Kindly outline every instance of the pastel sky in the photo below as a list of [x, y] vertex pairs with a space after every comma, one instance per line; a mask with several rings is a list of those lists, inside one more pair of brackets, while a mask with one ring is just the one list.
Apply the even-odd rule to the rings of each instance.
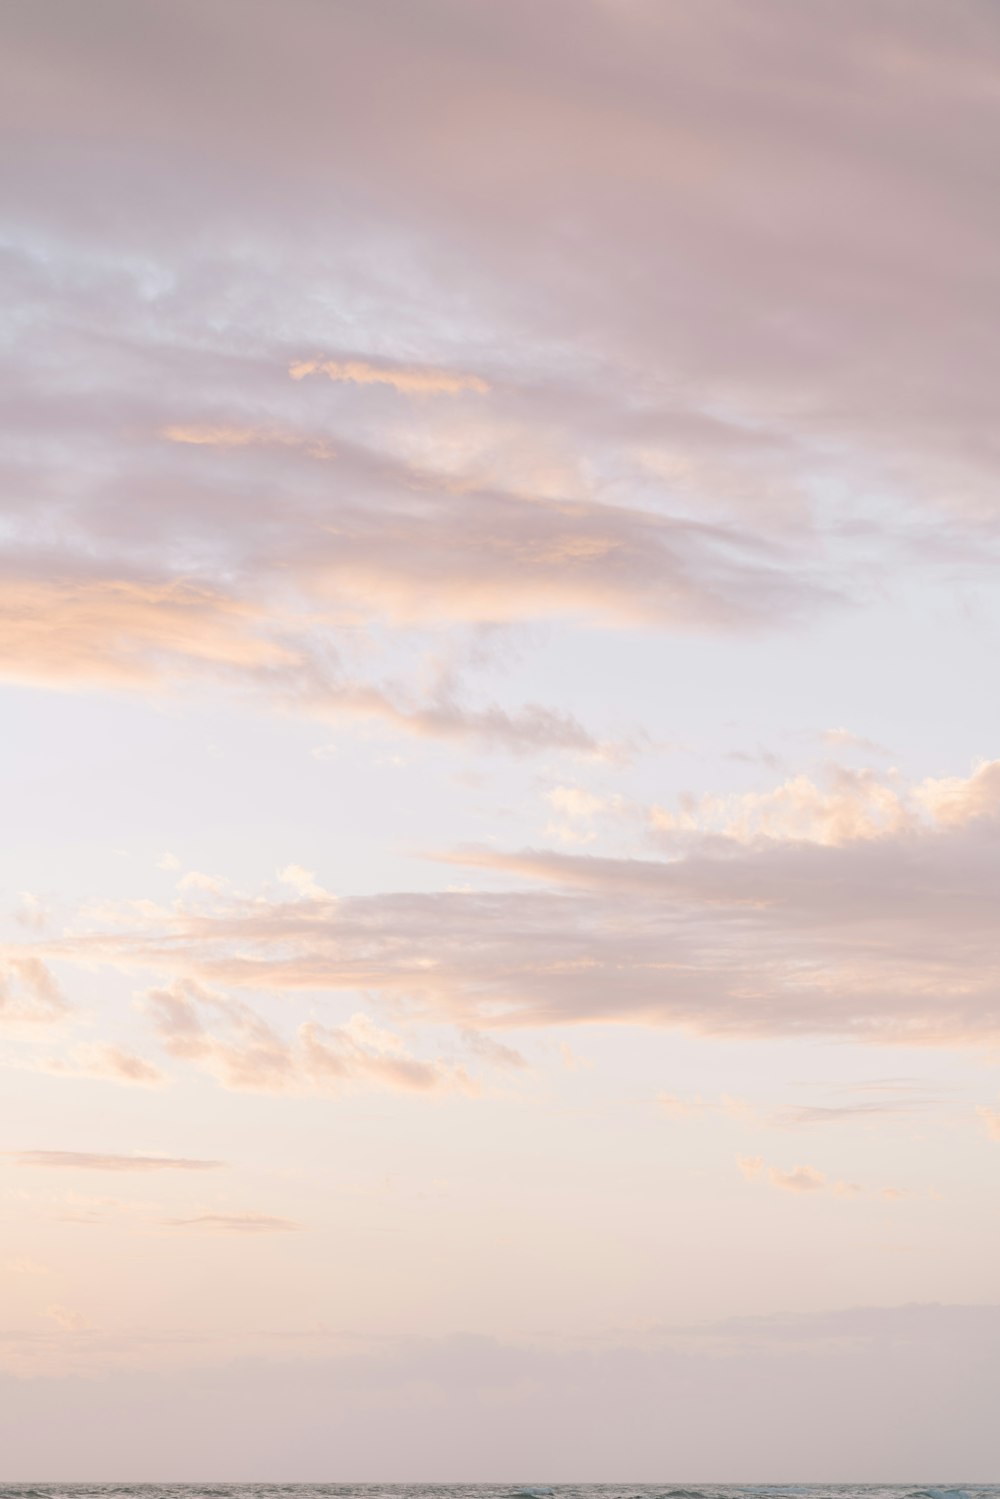
[[3, 324], [0, 519], [0, 1477], [8, 1479], [989, 1479], [1000, 1470], [1000, 943], [1000, 420], [1000, 8], [984, 0], [10, 0], [0, 13]]

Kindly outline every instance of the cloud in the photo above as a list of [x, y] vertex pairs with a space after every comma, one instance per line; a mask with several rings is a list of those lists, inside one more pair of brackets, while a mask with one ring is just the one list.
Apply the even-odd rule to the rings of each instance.
[[221, 894], [227, 883], [222, 877], [212, 876], [200, 871], [191, 870], [184, 875], [177, 881], [177, 889], [183, 891], [197, 891], [215, 895]]
[[853, 749], [868, 754], [883, 756], [890, 756], [892, 752], [882, 745], [864, 736], [859, 735], [843, 727], [824, 730], [820, 737], [827, 744], [836, 749]]
[[[281, 142], [259, 129], [256, 100], [207, 60], [183, 122], [146, 36], [116, 31], [120, 70], [86, 46], [67, 54], [57, 29], [20, 22], [3, 92], [21, 150], [4, 179], [14, 218], [5, 262], [19, 311], [7, 370], [19, 393], [9, 412], [3, 568], [0, 668], [6, 678], [67, 689], [101, 686], [146, 694], [220, 685], [278, 710], [380, 720], [390, 730], [518, 748], [593, 752], [598, 737], [557, 704], [500, 705], [473, 687], [430, 695], [415, 687], [439, 629], [543, 623], [735, 634], [793, 627], [865, 591], [848, 523], [831, 525], [817, 495], [841, 451], [883, 477], [885, 439], [872, 436], [835, 381], [854, 345], [842, 342], [843, 308], [803, 283], [800, 253], [778, 280], [740, 193], [705, 193], [681, 165], [681, 140], [710, 174], [772, 134], [740, 89], [720, 141], [698, 107], [688, 119], [687, 88], [716, 90], [717, 27], [589, 15], [581, 59], [568, 59], [547, 22], [532, 62], [499, 20], [493, 40], [464, 38], [450, 65], [484, 84], [480, 104], [462, 103], [466, 145], [438, 140], [436, 89], [423, 92], [442, 61], [422, 27], [397, 57], [399, 122], [391, 130], [356, 82], [401, 44], [297, 6], [293, 35], [336, 57], [337, 88], [285, 89]], [[830, 251], [802, 206], [801, 183], [778, 181], [768, 152], [754, 163], [823, 267]], [[674, 90], [671, 24], [699, 32], [706, 71]], [[610, 44], [646, 79], [648, 110], [600, 68]], [[106, 120], [107, 159], [66, 112], [66, 90]], [[263, 23], [240, 43], [271, 62], [282, 46]], [[335, 97], [371, 125], [348, 151]], [[184, 25], [164, 10], [151, 25], [170, 54]], [[89, 204], [115, 202], [114, 233], [94, 234]], [[818, 352], [833, 340], [842, 355], [801, 369], [801, 341]], [[491, 169], [507, 183], [516, 140], [519, 190], [486, 189]], [[803, 301], [799, 320], [765, 310], [794, 290]], [[877, 235], [865, 263], [877, 281], [890, 257]], [[832, 54], [849, 67], [854, 45], [835, 33]], [[908, 190], [912, 175], [896, 149], [894, 182]], [[109, 83], [125, 74], [137, 82], [127, 101]], [[824, 120], [814, 119], [820, 161], [826, 161]], [[802, 97], [780, 93], [782, 107], [799, 116]], [[157, 211], [136, 212], [142, 182]], [[771, 143], [793, 171], [783, 130]], [[448, 399], [381, 399], [400, 392]], [[931, 363], [899, 358], [908, 373]], [[776, 45], [761, 21], [760, 46]]]
[[343, 381], [363, 385], [387, 385], [400, 392], [416, 394], [455, 394], [467, 391], [483, 394], [489, 391], [489, 384], [478, 376], [438, 369], [375, 364], [364, 358], [351, 358], [340, 360], [303, 360], [292, 362], [288, 372], [295, 381], [313, 374], [323, 374], [333, 381]]
[[[630, 1338], [619, 1334], [585, 1342], [458, 1335], [427, 1338], [303, 1338], [309, 1352], [294, 1357], [287, 1338], [254, 1358], [228, 1346], [188, 1347], [173, 1368], [152, 1367], [153, 1349], [139, 1331], [128, 1340], [95, 1330], [76, 1340], [55, 1326], [47, 1337], [8, 1343], [5, 1354], [33, 1377], [1, 1376], [4, 1448], [14, 1468], [27, 1472], [33, 1453], [52, 1443], [53, 1481], [112, 1481], [118, 1463], [157, 1482], [197, 1482], [198, 1472], [267, 1472], [277, 1444], [285, 1453], [286, 1480], [304, 1482], [335, 1465], [369, 1482], [411, 1482], [414, 1473], [457, 1483], [489, 1472], [508, 1487], [578, 1469], [609, 1485], [629, 1465], [636, 1481], [656, 1484], [669, 1463], [711, 1492], [718, 1483], [795, 1484], [805, 1470], [830, 1483], [851, 1483], [859, 1467], [876, 1483], [892, 1484], [901, 1471], [984, 1474], [994, 1471], [998, 1448], [993, 1396], [1000, 1374], [1000, 1308], [990, 1304], [861, 1307], [660, 1327]], [[946, 1389], [926, 1378], [929, 1367], [952, 1370]], [[728, 1413], [725, 1450], [717, 1452], [720, 1407]], [[381, 1451], [387, 1419], [392, 1421], [393, 1442]], [[839, 1412], [836, 1439], [829, 1432], [829, 1410]]]
[[981, 819], [994, 818], [1000, 815], [1000, 759], [981, 762], [969, 777], [953, 777], [925, 780], [917, 790], [918, 799], [937, 823], [947, 826], [962, 826]]
[[[249, 28], [224, 4], [182, 80], [167, 60], [190, 52], [188, 10], [155, 3], [141, 26], [119, 0], [103, 0], [101, 33], [66, 30], [46, 0], [11, 19], [0, 87], [6, 126], [19, 142], [2, 167], [12, 229], [3, 259], [17, 313], [9, 359], [0, 663], [8, 680], [153, 693], [210, 683], [267, 705], [459, 743], [595, 755], [605, 740], [556, 702], [517, 707], [461, 681], [422, 683], [439, 631], [541, 622], [722, 634], [797, 629], [829, 608], [854, 606], [918, 568], [943, 576], [996, 566], [996, 426], [982, 392], [995, 386], [996, 209], [982, 189], [999, 108], [989, 79], [998, 42], [990, 8], [971, 0], [956, 28], [934, 12], [785, 6], [587, 6], [578, 18], [559, 2], [541, 18], [514, 4], [443, 35], [435, 0], [391, 36], [361, 7], [329, 10], [292, 0], [292, 22], [258, 12]], [[694, 799], [656, 814], [661, 858], [586, 861], [550, 851], [460, 856], [515, 890], [378, 896], [305, 913], [230, 905], [212, 926], [182, 911], [171, 926], [89, 943], [116, 963], [152, 959], [166, 977], [224, 986], [370, 988], [397, 1004], [473, 1027], [611, 1020], [676, 1025], [711, 1034], [824, 1034], [928, 1043], [996, 1034], [996, 963], [989, 925], [995, 769], [916, 789], [867, 771], [793, 778], [751, 798]], [[395, 399], [412, 372], [489, 384], [439, 399]], [[279, 107], [260, 113], [261, 70]], [[245, 65], [222, 68], [230, 38]]]
[[[825, 1174], [813, 1166], [802, 1164], [786, 1169], [772, 1165], [768, 1167], [761, 1156], [747, 1157], [739, 1156], [736, 1163], [747, 1181], [765, 1181], [770, 1187], [796, 1195], [806, 1195], [816, 1193], [829, 1193], [836, 1197], [856, 1198], [866, 1191], [860, 1184], [841, 1179], [831, 1181]], [[902, 1199], [907, 1193], [897, 1188], [885, 1187], [878, 1190], [882, 1197], [893, 1201]]]
[[[657, 1094], [657, 1103], [669, 1117], [677, 1119], [713, 1113], [729, 1116], [757, 1126], [784, 1129], [834, 1124], [839, 1125], [908, 1118], [913, 1113], [933, 1106], [935, 1099], [921, 1095], [865, 1099], [835, 1104], [790, 1104], [767, 1111], [732, 1096], [723, 1095], [714, 1101], [697, 1095], [683, 1097], [663, 1092]], [[761, 1157], [740, 1157], [741, 1170], [748, 1166], [759, 1171], [763, 1164]]]
[[472, 742], [521, 754], [553, 749], [592, 754], [603, 747], [571, 714], [532, 703], [510, 711], [495, 704], [477, 708], [462, 701], [454, 683], [443, 683], [428, 695], [394, 684], [383, 686], [351, 676], [340, 667], [328, 641], [332, 622], [297, 610], [275, 616], [260, 599], [252, 604], [223, 585], [187, 581], [29, 575], [32, 564], [9, 559], [0, 610], [0, 674], [11, 680], [41, 685], [165, 691], [207, 679], [258, 694], [285, 711], [303, 711], [318, 718], [375, 720], [403, 733], [450, 742]]
[[780, 1125], [793, 1127], [844, 1123], [848, 1124], [869, 1119], [882, 1119], [909, 1114], [925, 1106], [922, 1100], [891, 1099], [882, 1101], [856, 1102], [833, 1105], [805, 1105], [789, 1106], [778, 1111], [773, 1120]]
[[199, 424], [167, 426], [158, 434], [169, 442], [213, 448], [264, 447], [282, 446], [301, 449], [309, 458], [325, 460], [336, 458], [336, 451], [326, 441], [319, 437], [276, 429], [234, 426], [200, 425]]
[[23, 891], [20, 896], [18, 907], [15, 912], [15, 920], [22, 926], [30, 930], [40, 930], [48, 924], [50, 914], [41, 898], [37, 895], [28, 891]]
[[[115, 46], [74, 45], [43, 19], [13, 21], [4, 97], [22, 149], [4, 175], [14, 223], [45, 234], [47, 254], [68, 245], [85, 265], [58, 302], [60, 344], [36, 340], [35, 363], [51, 362], [62, 396], [78, 368], [69, 357], [86, 335], [70, 314], [79, 305], [98, 322], [135, 279], [144, 293], [143, 343], [166, 357], [159, 320], [199, 325], [204, 395], [216, 399], [242, 353], [251, 409], [280, 403], [253, 335], [263, 320], [284, 330], [279, 372], [323, 366], [302, 348], [354, 349], [332, 360], [338, 396], [358, 378], [470, 380], [455, 369], [483, 369], [498, 403], [521, 378], [544, 426], [593, 446], [594, 387], [618, 423], [617, 469], [636, 449], [675, 504], [696, 484], [744, 509], [780, 508], [800, 525], [802, 467], [831, 468], [841, 453], [919, 511], [925, 505], [990, 513], [993, 454], [980, 392], [997, 359], [983, 332], [998, 294], [991, 256], [994, 213], [978, 188], [997, 107], [988, 84], [996, 40], [989, 7], [971, 0], [957, 32], [934, 11], [854, 10], [846, 27], [830, 5], [789, 16], [779, 0], [763, 0], [750, 17], [717, 3], [693, 16], [676, 7], [588, 5], [568, 54], [563, 39], [575, 16], [560, 3], [543, 20], [515, 5], [441, 42], [439, 7], [427, 0], [403, 35], [387, 38], [359, 12], [323, 14], [296, 0], [290, 33], [263, 16], [243, 32], [227, 8], [213, 24], [218, 41], [181, 82], [163, 60], [183, 50], [190, 19], [160, 4], [145, 28], [114, 28]], [[115, 236], [133, 252], [96, 269], [102, 236], [86, 206], [115, 201]], [[282, 124], [262, 120], [253, 81], [267, 65]], [[80, 116], [100, 118], [106, 150], [78, 142]], [[123, 378], [140, 362], [131, 343], [103, 355]], [[235, 74], [218, 61], [234, 34], [246, 66]], [[440, 98], [456, 78], [449, 130], [441, 127]], [[727, 425], [738, 427], [737, 463], [724, 464]], [[365, 85], [371, 77], [392, 78], [391, 99]], [[126, 96], [112, 92], [121, 75], [137, 80]], [[757, 181], [762, 198], [749, 202], [739, 186]], [[54, 193], [72, 162], [73, 192]], [[210, 225], [211, 253], [191, 229]], [[715, 484], [699, 474], [709, 447]], [[33, 267], [22, 279], [34, 290], [44, 271]], [[945, 138], [929, 121], [948, 116]], [[752, 78], [736, 59], [754, 57]]]
[[80, 1332], [89, 1330], [93, 1324], [81, 1313], [57, 1304], [47, 1307], [46, 1315], [63, 1331], [70, 1332]]
[[497, 1040], [492, 1036], [481, 1031], [466, 1027], [459, 1030], [460, 1039], [470, 1054], [491, 1068], [518, 1070], [526, 1069], [529, 1065], [525, 1057], [516, 1049]]
[[412, 1055], [399, 1035], [373, 1023], [365, 1014], [355, 1014], [342, 1026], [327, 1026], [312, 1020], [300, 1025], [293, 1040], [285, 1039], [248, 1005], [190, 980], [179, 980], [168, 987], [151, 990], [146, 1001], [159, 1042], [172, 1057], [199, 1065], [231, 1089], [268, 1093], [335, 1093], [359, 1084], [421, 1094], [454, 1091], [473, 1092], [475, 1086], [462, 1067], [440, 1059], [425, 1060]]
[[217, 1169], [225, 1165], [223, 1161], [146, 1155], [120, 1155], [73, 1151], [41, 1150], [29, 1150], [4, 1153], [19, 1166], [53, 1169], [88, 1170], [117, 1173], [126, 1172], [200, 1171]]
[[[671, 1119], [679, 1119], [693, 1116], [702, 1113], [708, 1106], [700, 1096], [693, 1099], [687, 1099], [661, 1091], [657, 1096], [657, 1103], [661, 1110]], [[747, 1158], [740, 1158], [741, 1169], [745, 1168]]]
[[51, 1274], [52, 1272], [50, 1267], [24, 1256], [20, 1256], [0, 1262], [0, 1271], [7, 1275], [23, 1275], [32, 1277]]
[[[830, 842], [826, 824], [811, 838], [795, 830], [764, 835], [742, 828], [722, 834], [682, 829], [665, 833], [663, 860], [624, 859], [530, 850], [515, 854], [469, 849], [450, 856], [459, 865], [518, 876], [540, 887], [522, 897], [541, 929], [549, 922], [546, 965], [534, 964], [523, 945], [521, 963], [507, 967], [507, 1023], [554, 1023], [557, 1018], [641, 1020], [686, 1026], [712, 1034], [838, 1034], [864, 1041], [965, 1043], [997, 1035], [993, 868], [1000, 823], [991, 795], [992, 767], [987, 765], [950, 787], [946, 804], [937, 795], [939, 782], [924, 782], [900, 800], [907, 813], [876, 833], [864, 821], [848, 820]], [[506, 972], [499, 942], [493, 959], [497, 975]], [[504, 896], [477, 898], [495, 906], [498, 921]], [[484, 991], [506, 987], [481, 975]]]
[[556, 837], [565, 843], [585, 843], [593, 841], [597, 835], [594, 823], [599, 816], [611, 812], [621, 812], [624, 805], [621, 796], [600, 797], [582, 787], [558, 785], [546, 791], [546, 796], [556, 815], [556, 819], [546, 830], [547, 835]]
[[[436, 630], [545, 621], [710, 634], [797, 629], [830, 608], [857, 605], [910, 569], [992, 569], [997, 559], [995, 432], [982, 396], [999, 364], [986, 331], [1000, 302], [993, 207], [981, 190], [998, 108], [987, 81], [997, 43], [989, 8], [970, 0], [957, 30], [930, 10], [837, 13], [764, 0], [753, 9], [588, 5], [579, 19], [558, 3], [542, 19], [518, 5], [444, 32], [437, 0], [420, 0], [413, 23], [389, 37], [357, 7], [328, 11], [294, 0], [287, 26], [261, 12], [247, 28], [226, 3], [207, 25], [214, 38], [182, 78], [166, 61], [189, 51], [189, 14], [158, 3], [139, 27], [120, 0], [104, 0], [106, 45], [64, 32], [46, 0], [34, 17], [11, 20], [0, 91], [13, 138], [2, 184], [12, 224], [4, 261], [17, 314], [9, 363], [6, 541], [0, 667], [8, 680], [147, 693], [211, 682], [280, 710], [376, 720], [393, 731], [518, 748], [593, 752], [598, 736], [554, 703], [519, 710], [468, 688], [440, 700], [413, 687]], [[802, 810], [791, 790], [767, 815], [840, 825], [841, 809]], [[265, 72], [280, 121], [262, 119], [254, 80]], [[98, 226], [93, 203], [114, 205]]]
[[984, 1127], [988, 1135], [992, 1139], [1000, 1141], [1000, 1111], [984, 1106], [977, 1108], [977, 1115], [982, 1119]]
[[119, 1046], [107, 1043], [92, 1043], [75, 1047], [68, 1057], [50, 1057], [39, 1060], [36, 1064], [38, 1070], [61, 1076], [101, 1079], [139, 1087], [160, 1087], [167, 1081], [164, 1073], [152, 1063], [133, 1052]]
[[212, 585], [177, 581], [144, 581], [113, 577], [32, 576], [9, 560], [0, 609], [0, 668], [9, 680], [71, 685], [148, 686], [167, 674], [172, 665], [190, 670], [229, 669], [244, 673], [292, 663], [290, 651], [258, 632], [264, 621], [261, 611], [224, 594]]
[[[945, 815], [901, 787], [898, 797], [909, 813], [878, 833], [851, 821], [837, 838], [659, 830], [659, 858], [626, 858], [540, 850], [460, 849], [441, 856], [445, 863], [510, 883], [507, 887], [313, 897], [223, 895], [166, 910], [138, 905], [92, 911], [86, 933], [33, 943], [32, 957], [162, 972], [169, 981], [153, 992], [149, 1009], [172, 1056], [193, 1059], [232, 1086], [328, 1088], [362, 1077], [427, 1090], [467, 1085], [452, 1063], [404, 1054], [357, 1028], [309, 1022], [289, 1040], [234, 996], [241, 991], [366, 993], [406, 1021], [491, 1030], [602, 1022], [676, 1027], [709, 1036], [837, 1036], [869, 1044], [966, 1045], [1000, 1035], [995, 919], [1000, 818], [979, 789], [992, 777], [988, 766], [969, 776], [965, 793], [951, 788]], [[954, 816], [954, 798], [974, 801], [977, 815]]]
[[795, 775], [767, 792], [751, 792], [721, 797], [683, 797], [676, 813], [654, 804], [649, 815], [654, 830], [668, 836], [685, 831], [714, 832], [745, 843], [761, 837], [838, 845], [861, 838], [876, 838], [917, 824], [925, 807], [933, 807], [938, 783], [929, 781], [922, 787], [910, 788], [871, 770], [855, 770], [834, 764], [828, 768], [821, 784], [805, 775]]
[[768, 1171], [768, 1180], [771, 1185], [785, 1191], [796, 1193], [804, 1193], [824, 1190], [828, 1184], [824, 1175], [810, 1166], [802, 1165], [784, 1171], [772, 1166]]
[[316, 883], [315, 872], [307, 870], [296, 864], [289, 864], [277, 872], [279, 882], [292, 888], [303, 898], [322, 900], [330, 898], [330, 892]]
[[72, 1010], [50, 970], [42, 960], [30, 955], [10, 955], [5, 957], [0, 952], [0, 1024], [17, 1028], [47, 1025], [63, 1020]]
[[572, 819], [589, 819], [605, 809], [607, 804], [605, 800], [579, 787], [556, 786], [547, 793], [548, 799], [555, 810]]
[[251, 1235], [297, 1231], [301, 1229], [301, 1224], [286, 1218], [254, 1213], [206, 1213], [189, 1217], [164, 1220], [168, 1226], [179, 1228], [193, 1228], [212, 1233]]

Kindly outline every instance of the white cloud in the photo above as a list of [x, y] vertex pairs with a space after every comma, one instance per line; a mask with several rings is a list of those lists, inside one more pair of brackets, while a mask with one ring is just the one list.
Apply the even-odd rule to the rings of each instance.
[[210, 875], [200, 871], [192, 870], [183, 875], [177, 882], [176, 889], [183, 891], [196, 891], [211, 894], [221, 894], [226, 888], [228, 881], [222, 877]]
[[20, 894], [18, 906], [15, 913], [15, 918], [20, 925], [30, 930], [41, 930], [47, 925], [50, 918], [49, 913], [42, 898], [31, 892], [25, 891]]
[[283, 884], [292, 888], [304, 899], [328, 900], [332, 898], [329, 892], [315, 881], [315, 871], [310, 871], [297, 864], [290, 864], [278, 871], [277, 878]]

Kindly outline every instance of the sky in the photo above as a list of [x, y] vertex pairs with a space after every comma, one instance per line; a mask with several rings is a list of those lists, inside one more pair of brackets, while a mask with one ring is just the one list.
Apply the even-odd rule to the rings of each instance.
[[986, 0], [149, 0], [6, 0], [0, 9], [2, 444], [0, 448], [0, 1477], [9, 1480], [986, 1480], [1000, 1472], [1000, 1033], [999, 414], [1000, 9]]

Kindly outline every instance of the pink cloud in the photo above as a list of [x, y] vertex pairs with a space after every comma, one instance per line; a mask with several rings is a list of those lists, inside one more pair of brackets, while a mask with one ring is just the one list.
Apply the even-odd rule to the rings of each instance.
[[681, 1027], [714, 1036], [835, 1035], [873, 1044], [965, 1044], [997, 1035], [995, 942], [996, 850], [1000, 819], [976, 789], [991, 775], [988, 766], [968, 778], [977, 811], [963, 820], [919, 809], [875, 833], [856, 823], [835, 842], [789, 835], [737, 836], [690, 830], [660, 835], [666, 857], [637, 859], [537, 850], [464, 849], [445, 856], [447, 862], [512, 881], [511, 887], [332, 897], [320, 892], [291, 898], [226, 896], [164, 911], [142, 907], [105, 910], [89, 934], [33, 943], [31, 961], [100, 962], [172, 976], [149, 1001], [162, 1040], [174, 1057], [197, 1061], [232, 1086], [327, 1087], [363, 1074], [392, 1086], [430, 1089], [466, 1085], [451, 1063], [418, 1057], [356, 1029], [308, 1023], [292, 1039], [278, 1034], [256, 1011], [218, 991], [364, 991], [413, 1022], [441, 1022], [480, 1031], [601, 1021]]
[[16, 1028], [51, 1024], [65, 1018], [72, 1009], [51, 972], [42, 960], [34, 956], [15, 952], [5, 956], [0, 952], [0, 1024]]
[[461, 1066], [440, 1059], [426, 1060], [411, 1054], [401, 1036], [373, 1023], [367, 1016], [358, 1013], [341, 1026], [327, 1026], [313, 1020], [301, 1024], [293, 1040], [287, 1040], [246, 1004], [189, 980], [179, 980], [169, 987], [150, 991], [147, 1002], [158, 1041], [173, 1058], [198, 1064], [232, 1089], [276, 1093], [333, 1093], [359, 1084], [416, 1093], [473, 1092], [476, 1086]]

